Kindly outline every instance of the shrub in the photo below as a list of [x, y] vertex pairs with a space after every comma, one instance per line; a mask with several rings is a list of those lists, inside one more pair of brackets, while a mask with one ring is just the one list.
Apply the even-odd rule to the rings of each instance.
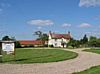
[[16, 41], [15, 44], [15, 48], [21, 48], [21, 45], [19, 41]]
[[48, 44], [45, 44], [44, 47], [48, 47]]
[[49, 47], [55, 47], [53, 45], [49, 45]]
[[31, 44], [27, 47], [33, 47], [35, 46]]

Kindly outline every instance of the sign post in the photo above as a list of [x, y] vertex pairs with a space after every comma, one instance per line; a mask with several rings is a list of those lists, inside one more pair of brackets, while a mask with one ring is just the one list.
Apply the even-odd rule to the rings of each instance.
[[14, 58], [15, 56], [15, 42], [13, 41], [1, 41], [2, 50], [1, 48], [0, 52], [1, 51], [1, 59], [0, 59], [2, 63], [2, 57], [3, 53], [2, 52], [6, 52], [6, 54], [14, 54]]
[[14, 41], [2, 41], [2, 51], [8, 52], [7, 53], [7, 54], [14, 53], [15, 47]]
[[0, 63], [2, 63], [2, 49], [0, 47]]

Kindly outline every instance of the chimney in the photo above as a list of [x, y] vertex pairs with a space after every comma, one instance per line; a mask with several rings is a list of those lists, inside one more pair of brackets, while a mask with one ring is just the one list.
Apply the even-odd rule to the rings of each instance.
[[51, 34], [51, 31], [49, 31], [49, 34]]
[[50, 36], [52, 33], [50, 30], [49, 32]]
[[70, 31], [68, 31], [69, 36], [70, 35]]

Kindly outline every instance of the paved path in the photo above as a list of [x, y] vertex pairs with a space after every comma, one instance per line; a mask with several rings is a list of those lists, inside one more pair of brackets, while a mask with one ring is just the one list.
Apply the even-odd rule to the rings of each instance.
[[94, 66], [100, 65], [100, 56], [99, 54], [95, 54], [95, 53], [80, 51], [83, 49], [77, 49], [73, 50], [69, 50], [72, 51], [77, 52], [79, 55], [77, 58], [73, 59], [60, 62], [47, 63], [41, 64], [0, 64], [0, 74], [70, 74], [74, 72], [81, 71], [91, 67]]

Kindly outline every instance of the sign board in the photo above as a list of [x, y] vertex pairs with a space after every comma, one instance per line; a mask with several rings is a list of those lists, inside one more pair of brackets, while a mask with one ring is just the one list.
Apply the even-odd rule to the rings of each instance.
[[5, 51], [9, 51], [7, 52], [14, 51], [14, 43], [2, 43], [2, 50]]
[[15, 49], [14, 51], [15, 46], [14, 41], [2, 41], [2, 51], [7, 52], [7, 54], [14, 53], [15, 53]]

